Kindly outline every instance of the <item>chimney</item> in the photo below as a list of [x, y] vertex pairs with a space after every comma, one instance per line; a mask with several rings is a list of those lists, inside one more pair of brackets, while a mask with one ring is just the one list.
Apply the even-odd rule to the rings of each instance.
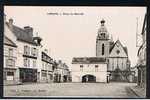
[[13, 19], [11, 17], [9, 20], [9, 25], [12, 25], [13, 23]]
[[9, 27], [12, 31], [13, 27], [13, 20], [14, 19], [10, 18], [8, 24]]
[[48, 53], [48, 49], [44, 49], [44, 51], [47, 55]]
[[33, 37], [33, 28], [29, 26], [25, 26], [24, 29], [30, 36], [31, 37]]

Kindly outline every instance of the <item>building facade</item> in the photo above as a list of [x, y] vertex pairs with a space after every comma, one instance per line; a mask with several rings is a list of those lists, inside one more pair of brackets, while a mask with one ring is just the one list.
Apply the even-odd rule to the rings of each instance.
[[4, 68], [3, 72], [4, 80], [4, 84], [18, 84], [19, 81], [17, 80], [19, 79], [18, 70], [16, 66], [17, 56], [16, 54], [17, 50], [17, 46], [13, 41], [8, 38], [9, 37], [4, 36]]
[[11, 40], [15, 42], [17, 46], [16, 52], [16, 56], [17, 60], [15, 62], [15, 66], [18, 70], [17, 78], [19, 79], [16, 79], [20, 82], [24, 83], [25, 82], [37, 82], [37, 72], [38, 66], [37, 62], [38, 54], [38, 48], [36, 48], [40, 45], [36, 42], [39, 40], [34, 39], [33, 34], [33, 28], [28, 26], [24, 27], [25, 28], [21, 28], [19, 27], [14, 25], [13, 23], [13, 19], [9, 19], [9, 22], [5, 22], [4, 24], [5, 24], [4, 28], [5, 32], [4, 30], [6, 36], [8, 36]]
[[106, 60], [105, 58], [93, 57], [77, 57], [79, 58], [74, 58], [73, 57], [71, 70], [72, 74], [72, 82], [107, 82], [107, 65]]
[[68, 66], [64, 63], [60, 62], [58, 63], [51, 58], [48, 53], [48, 50], [45, 49], [41, 43], [42, 39], [42, 38], [38, 36], [34, 36], [33, 32], [33, 28], [29, 26], [25, 26], [24, 28], [21, 28], [15, 25], [14, 26], [13, 19], [9, 19], [9, 21], [8, 22], [4, 21], [4, 67], [4, 83], [15, 84], [17, 84], [29, 82], [49, 82], [47, 83], [56, 82], [68, 82], [68, 81], [70, 77], [70, 72]]
[[128, 57], [128, 54], [127, 47], [123, 46], [120, 41], [119, 38], [115, 43], [112, 38], [112, 36], [110, 40], [109, 35], [109, 34], [106, 27], [105, 26], [105, 20], [102, 20], [101, 23], [101, 25], [99, 29], [98, 30], [96, 42], [96, 57], [101, 57], [106, 59], [108, 64], [107, 72], [108, 72], [110, 80], [113, 81], [129, 81], [128, 78], [127, 74], [129, 74], [130, 68], [130, 61]]
[[56, 66], [54, 70], [54, 82], [70, 82], [70, 74], [69, 67], [64, 63], [60, 60], [57, 62], [55, 62], [55, 66]]
[[54, 72], [53, 68], [53, 64], [52, 59], [48, 54], [48, 53], [44, 51], [42, 52], [41, 53], [42, 58], [41, 61], [41, 65], [42, 63], [41, 67], [42, 66], [39, 72], [38, 71], [39, 82], [45, 82], [50, 83], [48, 82], [53, 82], [53, 70]]
[[146, 33], [147, 23], [147, 15], [145, 15], [143, 26], [141, 34], [142, 36], [142, 45], [139, 47], [137, 56], [138, 56], [137, 68], [138, 70], [138, 81], [137, 82], [138, 86], [139, 86], [145, 89], [146, 91], [146, 37], [147, 31]]

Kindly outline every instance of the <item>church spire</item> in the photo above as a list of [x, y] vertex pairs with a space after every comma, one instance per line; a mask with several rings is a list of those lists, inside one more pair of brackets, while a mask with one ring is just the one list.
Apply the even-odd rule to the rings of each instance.
[[101, 21], [101, 26], [104, 26], [105, 20], [103, 18]]
[[98, 39], [109, 39], [109, 35], [107, 29], [104, 24], [105, 24], [105, 20], [103, 18], [100, 22], [101, 24], [100, 28], [98, 30]]

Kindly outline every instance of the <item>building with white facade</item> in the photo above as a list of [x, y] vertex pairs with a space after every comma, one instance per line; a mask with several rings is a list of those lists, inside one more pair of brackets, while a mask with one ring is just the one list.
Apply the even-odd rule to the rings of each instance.
[[42, 61], [41, 62], [40, 64], [42, 65], [39, 65], [38, 76], [38, 81], [41, 82], [48, 82], [46, 83], [51, 82], [53, 82], [53, 71], [54, 73], [53, 66], [53, 60], [52, 62], [53, 59], [47, 54], [49, 53], [45, 51], [41, 51], [43, 52], [40, 52], [41, 59], [38, 59]]
[[106, 60], [105, 58], [95, 57], [74, 57], [72, 61], [72, 65], [71, 69], [72, 75], [72, 82], [107, 82], [107, 65]]
[[4, 80], [4, 84], [18, 84], [18, 78], [19, 80], [18, 73], [18, 68], [16, 66], [17, 56], [16, 54], [17, 50], [17, 46], [13, 41], [8, 38], [9, 37], [4, 36], [4, 67], [3, 74]]
[[17, 60], [15, 62], [15, 66], [18, 70], [17, 78], [18, 82], [37, 82], [37, 72], [38, 66], [37, 62], [38, 56], [38, 46], [40, 46], [40, 38], [34, 38], [33, 35], [33, 28], [28, 26], [21, 28], [13, 24], [13, 19], [9, 19], [9, 22], [6, 22], [5, 20], [4, 27], [4, 32], [5, 36], [9, 38], [10, 40], [14, 41], [14, 42], [17, 46], [16, 52], [16, 56]]
[[59, 74], [58, 81], [60, 77], [61, 82], [65, 82], [68, 81], [68, 76], [69, 70], [68, 66], [64, 63], [57, 63], [49, 56], [48, 52], [49, 51], [45, 49], [41, 43], [42, 39], [41, 37], [33, 35], [33, 28], [29, 26], [25, 26], [24, 28], [21, 28], [15, 25], [14, 26], [13, 19], [9, 19], [9, 21], [8, 22], [4, 21], [4, 72], [4, 85], [5, 83], [14, 84], [18, 84], [28, 82], [54, 82], [55, 79]]
[[[72, 63], [72, 81], [75, 82], [85, 82], [84, 74], [87, 79], [86, 81], [91, 79], [97, 82], [105, 82], [110, 80], [111, 81], [129, 81], [130, 65], [130, 61], [128, 57], [128, 54], [127, 47], [123, 46], [120, 41], [119, 38], [115, 43], [112, 38], [112, 37], [110, 38], [106, 27], [105, 26], [105, 20], [101, 20], [101, 24], [98, 30], [96, 41], [96, 57], [85, 57], [73, 58]], [[98, 66], [98, 72], [95, 72], [96, 66]], [[104, 58], [105, 60], [105, 61], [103, 60]]]
[[60, 60], [58, 62], [54, 62], [56, 66], [54, 70], [54, 82], [69, 82], [70, 80], [70, 72], [68, 66]]

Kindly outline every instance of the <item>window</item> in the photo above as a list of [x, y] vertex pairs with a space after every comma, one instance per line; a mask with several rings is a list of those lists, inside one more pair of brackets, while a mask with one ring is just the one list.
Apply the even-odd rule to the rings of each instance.
[[6, 80], [14, 80], [14, 72], [7, 72]]
[[83, 65], [80, 65], [80, 71], [83, 71]]
[[49, 64], [49, 70], [53, 71], [52, 70], [52, 64]]
[[47, 69], [48, 65], [48, 63], [45, 63], [45, 71]]
[[33, 67], [36, 67], [36, 60], [33, 60]]
[[105, 38], [105, 33], [103, 33], [103, 38]]
[[42, 77], [46, 77], [46, 73], [44, 72], [42, 72]]
[[31, 55], [33, 56], [37, 56], [36, 48], [33, 47], [31, 51]]
[[42, 69], [44, 69], [44, 65], [45, 66], [43, 61], [42, 64]]
[[6, 80], [7, 72], [4, 72], [3, 75], [3, 79]]
[[7, 76], [14, 76], [14, 72], [7, 72]]
[[24, 58], [24, 67], [27, 67], [27, 58]]
[[11, 48], [9, 48], [9, 56], [13, 56], [13, 49]]
[[104, 44], [102, 44], [102, 55], [104, 55]]
[[24, 67], [30, 67], [30, 59], [24, 58]]
[[95, 71], [98, 72], [98, 65], [95, 65]]
[[15, 61], [12, 59], [7, 59], [6, 62], [6, 66], [10, 66], [13, 67], [14, 66], [15, 68]]
[[27, 46], [24, 46], [24, 54], [27, 54]]
[[27, 50], [28, 53], [26, 54], [30, 55], [30, 47], [28, 47]]
[[26, 60], [28, 61], [28, 67], [30, 67], [30, 59]]
[[53, 78], [53, 75], [51, 74], [49, 74], [50, 80], [54, 79]]
[[124, 68], [123, 65], [123, 60], [122, 63], [122, 70]]
[[26, 46], [24, 46], [24, 54], [26, 55], [30, 55], [30, 47]]

